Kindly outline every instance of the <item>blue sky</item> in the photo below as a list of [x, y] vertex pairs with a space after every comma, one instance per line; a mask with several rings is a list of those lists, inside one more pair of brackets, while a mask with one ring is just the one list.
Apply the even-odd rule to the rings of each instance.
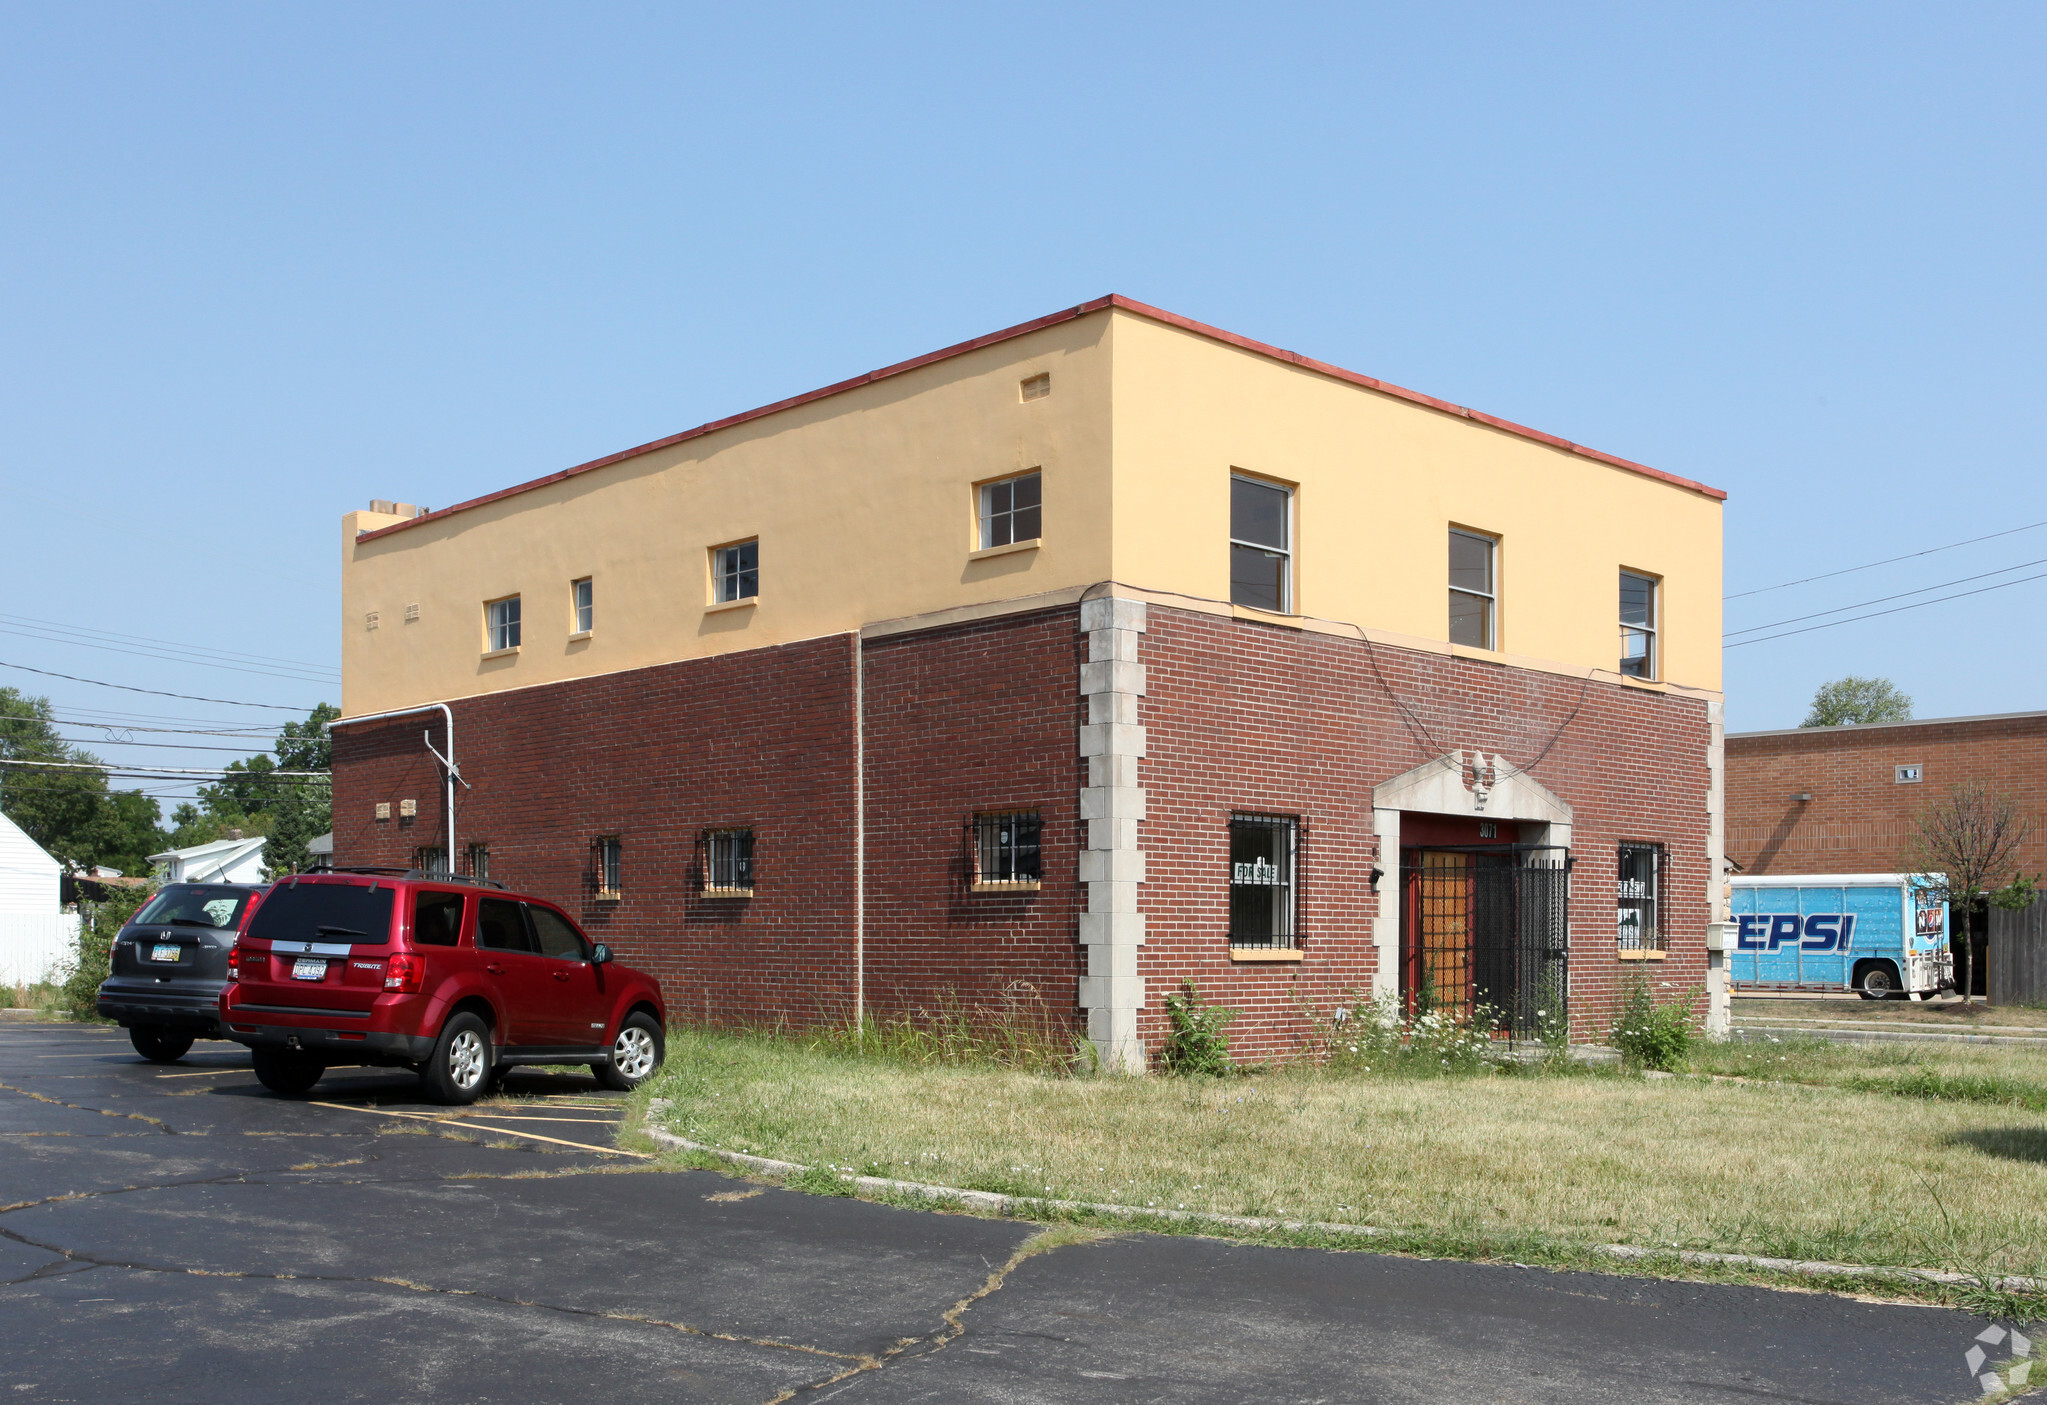
[[[2035, 6], [1001, 6], [0, 5], [0, 488], [7, 506], [1, 614], [335, 667], [340, 515], [377, 495], [441, 505], [1103, 294], [1119, 293], [1727, 488], [1727, 591], [1738, 592], [2047, 519], [2032, 406], [2047, 375], [2041, 258], [2047, 11]], [[1893, 676], [1928, 716], [2041, 708], [2044, 665], [2030, 644], [2046, 581], [1728, 652], [1729, 721], [1737, 730], [1796, 724], [1816, 684], [1849, 671]], [[2047, 528], [1729, 605], [1729, 628], [1762, 624], [2047, 557]], [[0, 661], [216, 698], [307, 706], [330, 684], [157, 661], [0, 632]], [[0, 682], [49, 692], [66, 711], [273, 721], [285, 715], [122, 693], [0, 669]]]

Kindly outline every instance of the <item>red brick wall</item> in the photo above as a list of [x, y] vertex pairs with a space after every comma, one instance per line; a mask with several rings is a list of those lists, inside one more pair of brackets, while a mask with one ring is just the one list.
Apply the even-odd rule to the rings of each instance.
[[[1903, 869], [1916, 815], [1928, 805], [1945, 799], [1956, 785], [1974, 782], [2011, 799], [2037, 826], [2019, 861], [2028, 874], [2047, 869], [2047, 785], [2047, 714], [2007, 718], [1860, 727], [1815, 728], [1786, 733], [1732, 735], [1727, 738], [1728, 854], [1752, 874], [1894, 872]], [[1923, 766], [1921, 783], [1896, 784], [1894, 767], [1909, 764]], [[1814, 795], [1810, 803], [1791, 800], [1799, 792]]]
[[[1078, 941], [1078, 918], [1086, 903], [1078, 878], [1081, 703], [1078, 672], [1085, 650], [1075, 607], [869, 641], [865, 650], [868, 858], [866, 961], [869, 1005], [884, 1012], [936, 1008], [949, 1001], [996, 1007], [1008, 991], [1037, 1019], [1040, 1010], [1073, 1037], [1082, 1032], [1076, 992], [1085, 957]], [[1038, 894], [974, 894], [966, 824], [977, 811], [1038, 809], [1042, 825], [1043, 880]]]
[[[1603, 1039], [1623, 970], [1644, 967], [1673, 994], [1704, 984], [1707, 906], [1707, 721], [1703, 702], [1610, 683], [1588, 683], [1484, 662], [1377, 646], [1377, 673], [1362, 641], [1152, 606], [1141, 652], [1147, 671], [1148, 755], [1139, 772], [1148, 793], [1144, 825], [1147, 1004], [1139, 1025], [1148, 1048], [1164, 1036], [1161, 1001], [1185, 974], [1195, 976], [1206, 998], [1239, 1010], [1232, 1051], [1255, 1058], [1292, 1054], [1311, 1033], [1301, 1003], [1326, 1014], [1348, 992], [1369, 989], [1376, 961], [1370, 925], [1382, 898], [1371, 893], [1373, 787], [1453, 748], [1480, 749], [1526, 766], [1548, 746], [1532, 775], [1574, 807], [1571, 966], [1573, 1023], [1579, 1038]], [[1233, 809], [1301, 815], [1308, 825], [1305, 873], [1298, 892], [1306, 958], [1298, 964], [1233, 964], [1227, 952], [1227, 823]], [[1615, 850], [1622, 839], [1664, 843], [1670, 860], [1665, 908], [1672, 955], [1663, 963], [1621, 963], [1616, 954]], [[1383, 854], [1383, 900], [1397, 885], [1398, 854]]]
[[[455, 703], [458, 761], [472, 789], [457, 793], [457, 846], [488, 842], [492, 878], [563, 904], [593, 937], [660, 978], [674, 1018], [758, 1024], [807, 1023], [839, 1016], [852, 1005], [852, 638], [843, 636], [489, 695]], [[443, 828], [438, 771], [420, 742], [426, 727], [441, 741], [439, 716], [424, 715], [334, 731], [336, 864], [407, 864], [415, 846], [440, 844]], [[751, 825], [756, 845], [755, 897], [705, 901], [692, 877], [701, 830]], [[598, 901], [591, 845], [601, 835], [618, 835], [622, 847], [621, 900]], [[374, 821], [373, 803], [417, 797], [417, 821]]]

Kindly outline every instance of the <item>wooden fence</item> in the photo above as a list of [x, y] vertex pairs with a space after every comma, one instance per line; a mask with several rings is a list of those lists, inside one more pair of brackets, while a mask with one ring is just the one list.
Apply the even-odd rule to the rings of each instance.
[[2024, 910], [2011, 911], [1991, 906], [1985, 986], [1989, 1005], [2047, 1004], [2047, 898], [2041, 898]]

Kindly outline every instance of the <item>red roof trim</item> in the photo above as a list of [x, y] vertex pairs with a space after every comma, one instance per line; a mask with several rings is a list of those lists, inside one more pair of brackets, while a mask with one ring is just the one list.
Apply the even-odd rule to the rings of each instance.
[[360, 535], [359, 540], [369, 540], [519, 494], [718, 431], [816, 401], [1113, 307], [1248, 351], [1619, 468], [1724, 501], [1726, 491], [1609, 454], [1528, 427], [1384, 382], [1229, 332], [1119, 295], [1109, 295], [789, 398], [702, 425]]

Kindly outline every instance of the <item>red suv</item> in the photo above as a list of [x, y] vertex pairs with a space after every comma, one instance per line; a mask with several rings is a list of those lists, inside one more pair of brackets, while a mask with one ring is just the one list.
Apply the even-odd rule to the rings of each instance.
[[510, 1065], [586, 1063], [610, 1089], [629, 1090], [653, 1075], [664, 1057], [665, 1001], [654, 977], [617, 964], [605, 944], [592, 944], [560, 908], [493, 883], [412, 871], [351, 869], [279, 880], [251, 919], [231, 959], [219, 1006], [223, 1037], [251, 1046], [258, 1079], [276, 1093], [304, 1095], [331, 1064], [403, 1066], [417, 1069], [430, 1096], [447, 1103], [474, 1102]]

